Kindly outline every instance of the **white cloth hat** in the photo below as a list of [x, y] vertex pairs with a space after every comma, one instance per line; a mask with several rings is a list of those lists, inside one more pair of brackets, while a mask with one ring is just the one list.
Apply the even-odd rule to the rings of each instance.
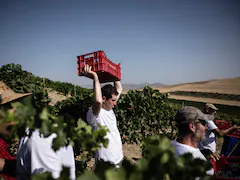
[[217, 108], [212, 104], [210, 103], [206, 103], [205, 107], [206, 105], [206, 108], [210, 108], [216, 111], [219, 109]]

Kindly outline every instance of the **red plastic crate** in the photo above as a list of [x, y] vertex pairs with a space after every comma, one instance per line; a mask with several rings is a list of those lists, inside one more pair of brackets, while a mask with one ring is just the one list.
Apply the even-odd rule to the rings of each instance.
[[[232, 124], [226, 121], [222, 120], [216, 120], [216, 124], [219, 129], [222, 130], [230, 128], [232, 125]], [[228, 136], [236, 138], [240, 138], [240, 129], [236, 130], [235, 131], [228, 134], [226, 135]]]
[[121, 67], [120, 63], [118, 64], [116, 64], [109, 60], [106, 56], [104, 52], [105, 51], [99, 50], [101, 51], [98, 51], [77, 56], [78, 74], [79, 76], [83, 76], [83, 74], [82, 74], [85, 64], [92, 66], [92, 70], [98, 74], [99, 79], [100, 83], [103, 83], [116, 81], [121, 80]]
[[[221, 170], [223, 168], [229, 164], [227, 163], [235, 163], [233, 164], [237, 163], [240, 164], [240, 157], [238, 156], [234, 156], [236, 157], [222, 157], [217, 161], [215, 162], [211, 161], [212, 164], [215, 172], [217, 172]], [[239, 178], [221, 178], [213, 176], [213, 179], [216, 180], [239, 180]]]

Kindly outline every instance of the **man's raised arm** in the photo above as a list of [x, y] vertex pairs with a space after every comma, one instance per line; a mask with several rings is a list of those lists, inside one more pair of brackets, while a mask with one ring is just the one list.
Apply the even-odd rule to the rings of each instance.
[[118, 100], [123, 90], [122, 86], [120, 81], [116, 81], [115, 80], [114, 85], [118, 93], [117, 100]]
[[99, 80], [97, 73], [91, 70], [92, 67], [86, 64], [84, 68], [84, 73], [82, 74], [87, 75], [91, 75], [93, 78], [93, 90], [94, 96], [92, 110], [93, 110], [93, 114], [97, 117], [102, 107], [102, 95], [101, 88]]

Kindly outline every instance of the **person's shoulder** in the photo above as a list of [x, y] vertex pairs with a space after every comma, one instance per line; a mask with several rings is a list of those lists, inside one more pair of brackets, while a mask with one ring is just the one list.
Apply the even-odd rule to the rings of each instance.
[[218, 128], [215, 123], [214, 121], [209, 120], [207, 121], [208, 123], [208, 129], [210, 130]]
[[102, 115], [100, 114], [104, 112], [103, 111], [102, 112], [103, 108], [101, 108], [99, 113], [96, 117], [96, 115], [94, 115], [92, 107], [90, 107], [87, 113], [87, 118], [96, 118], [100, 116], [98, 115]]
[[208, 124], [208, 126], [207, 130], [210, 134], [210, 132], [215, 133], [217, 133], [215, 132], [219, 129], [218, 128], [215, 124]]
[[53, 139], [57, 137], [57, 134], [55, 133], [53, 133], [48, 136], [43, 136], [45, 135], [41, 133], [39, 129], [37, 129], [33, 131], [30, 139], [32, 140], [32, 143], [39, 144], [43, 143], [43, 144], [47, 143], [48, 144], [52, 144], [53, 140]]
[[87, 119], [95, 117], [94, 116], [92, 107], [90, 107], [87, 113]]
[[179, 142], [175, 139], [170, 143], [175, 147], [175, 149], [179, 151], [179, 150], [182, 151], [182, 149], [186, 149], [186, 145]]
[[210, 125], [216, 125], [214, 121], [210, 120], [207, 120], [207, 123]]
[[214, 121], [215, 117], [214, 115], [208, 114], [204, 114], [204, 118], [209, 121]]
[[89, 112], [87, 113], [93, 112], [92, 107], [90, 107], [87, 112]]
[[177, 143], [176, 138], [172, 140], [171, 143], [173, 145]]

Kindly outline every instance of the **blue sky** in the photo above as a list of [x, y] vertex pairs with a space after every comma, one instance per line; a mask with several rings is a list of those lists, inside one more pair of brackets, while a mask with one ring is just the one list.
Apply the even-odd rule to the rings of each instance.
[[166, 84], [172, 84], [221, 78], [240, 77], [240, 0], [161, 0], [78, 0], [0, 0], [0, 66], [10, 63], [21, 64], [24, 69], [38, 76], [60, 81], [83, 85], [91, 84], [91, 80], [77, 75], [77, 67], [76, 56], [98, 50], [104, 50], [108, 58], [115, 63], [122, 63], [122, 83], [153, 83], [158, 82]]

